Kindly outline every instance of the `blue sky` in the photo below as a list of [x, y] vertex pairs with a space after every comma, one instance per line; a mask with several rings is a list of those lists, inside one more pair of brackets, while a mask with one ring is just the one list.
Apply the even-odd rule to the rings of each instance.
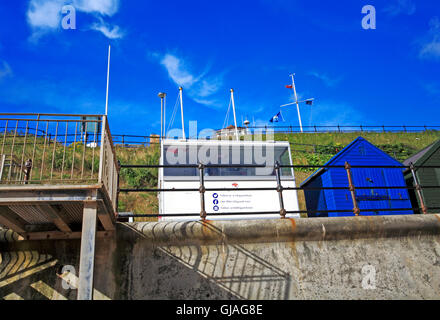
[[[292, 101], [292, 91], [284, 87], [290, 82], [289, 73], [295, 72], [299, 98], [315, 97], [314, 106], [301, 106], [303, 125], [363, 124], [368, 125], [437, 125], [440, 115], [440, 3], [436, 1], [397, 0], [379, 1], [256, 0], [250, 1], [215, 1], [41, 0], [1, 1], [0, 9], [0, 112], [83, 113], [104, 113], [108, 43], [112, 45], [109, 105], [110, 126], [113, 133], [140, 134], [158, 133], [160, 129], [160, 103], [157, 92], [167, 92], [167, 115], [170, 116], [177, 97], [179, 84], [183, 86], [186, 126], [190, 120], [198, 120], [198, 128], [220, 128], [224, 121], [229, 101], [229, 89], [234, 87], [238, 120], [247, 117], [263, 125], [279, 111], [279, 105]], [[61, 7], [70, 3], [76, 10], [76, 30], [61, 28]], [[364, 30], [361, 25], [363, 6], [368, 4], [376, 7], [376, 29]], [[279, 125], [298, 125], [296, 108], [282, 109], [286, 122]], [[173, 127], [179, 127], [180, 117], [178, 113]]]

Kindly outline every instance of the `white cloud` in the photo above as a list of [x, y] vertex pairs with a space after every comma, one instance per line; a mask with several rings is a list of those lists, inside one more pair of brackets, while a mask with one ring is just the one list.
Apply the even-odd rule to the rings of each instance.
[[411, 15], [415, 13], [416, 9], [416, 5], [411, 1], [413, 0], [398, 0], [397, 2], [386, 7], [383, 11], [390, 15], [391, 16], [396, 16], [402, 14]]
[[0, 67], [0, 80], [8, 76], [11, 76], [12, 74], [12, 70], [8, 63], [4, 61], [2, 63], [2, 67]]
[[124, 34], [121, 30], [118, 25], [112, 26], [106, 23], [105, 23], [101, 18], [99, 23], [92, 24], [91, 28], [92, 30], [99, 31], [105, 36], [110, 39], [117, 39], [121, 38], [125, 35]]
[[210, 77], [206, 76], [206, 72], [196, 75], [191, 72], [183, 59], [171, 54], [166, 54], [161, 57], [160, 63], [167, 71], [169, 76], [173, 82], [187, 90], [190, 97], [197, 103], [210, 106], [214, 106], [218, 104], [217, 100], [207, 99], [219, 91], [223, 83], [222, 77]]
[[191, 87], [197, 80], [189, 71], [187, 71], [182, 60], [175, 56], [170, 54], [166, 54], [160, 62], [166, 69], [170, 78], [179, 86]]
[[118, 11], [119, 7], [119, 0], [73, 0], [73, 5], [77, 10], [82, 11], [88, 13], [97, 13], [103, 15], [112, 16]]
[[92, 25], [89, 29], [101, 32], [105, 37], [112, 39], [122, 38], [123, 34], [119, 26], [113, 26], [103, 21], [102, 16], [112, 16], [119, 10], [119, 0], [30, 0], [26, 15], [28, 24], [32, 29], [31, 41], [36, 41], [43, 35], [49, 32], [59, 30], [60, 28], [62, 16], [61, 11], [64, 5], [70, 4], [75, 8], [77, 12], [84, 12], [90, 14], [92, 14], [98, 18], [99, 22]]
[[203, 80], [200, 83], [199, 89], [198, 90], [198, 94], [202, 97], [206, 97], [211, 95], [217, 92], [221, 86], [223, 84], [222, 83], [221, 79], [216, 78], [218, 79], [213, 79], [209, 81]]
[[430, 29], [428, 37], [424, 42], [421, 47], [419, 53], [419, 58], [440, 58], [440, 21], [438, 17], [433, 17], [430, 22]]
[[38, 28], [47, 28], [52, 29], [58, 27], [60, 23], [62, 3], [62, 1], [58, 0], [31, 0], [29, 6], [27, 13], [27, 20], [29, 24], [33, 27]]

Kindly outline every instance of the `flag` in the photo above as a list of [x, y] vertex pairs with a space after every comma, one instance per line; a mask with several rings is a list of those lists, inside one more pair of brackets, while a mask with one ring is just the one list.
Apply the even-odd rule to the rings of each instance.
[[281, 111], [278, 112], [278, 113], [269, 120], [269, 122], [279, 122], [279, 119], [284, 122], [284, 120], [282, 116]]
[[305, 101], [306, 103], [306, 105], [312, 105], [313, 103], [313, 99], [309, 99]]
[[287, 85], [284, 87], [292, 89], [293, 87], [293, 85]]

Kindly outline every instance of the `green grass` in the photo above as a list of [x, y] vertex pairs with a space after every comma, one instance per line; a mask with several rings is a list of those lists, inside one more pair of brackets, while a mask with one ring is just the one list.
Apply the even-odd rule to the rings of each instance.
[[[380, 148], [391, 156], [401, 161], [440, 138], [440, 132], [434, 131], [427, 131], [418, 133], [370, 133], [366, 132], [344, 133], [315, 133], [275, 134], [275, 140], [288, 141], [292, 143], [292, 155], [293, 163], [299, 165], [321, 165], [325, 163], [339, 151], [357, 137], [361, 136]], [[53, 178], [60, 178], [62, 169], [64, 178], [70, 178], [73, 158], [74, 159], [73, 176], [78, 178], [82, 169], [82, 153], [85, 149], [84, 166], [84, 178], [91, 178], [93, 169], [93, 178], [97, 179], [99, 164], [99, 148], [85, 148], [81, 142], [67, 146], [63, 169], [63, 157], [64, 145], [58, 143], [54, 146], [54, 142], [44, 144], [44, 139], [37, 138], [36, 143], [33, 179], [49, 179], [52, 166], [52, 155], [55, 149], [55, 157], [53, 163]], [[119, 211], [139, 213], [158, 213], [157, 193], [120, 193], [119, 198]], [[133, 169], [121, 169], [120, 176], [120, 188], [156, 188], [158, 184], [158, 169]], [[153, 146], [134, 148], [115, 147], [117, 157], [122, 164], [159, 164], [159, 146], [153, 144]], [[16, 137], [13, 149], [11, 136], [6, 138], [3, 153], [7, 155], [13, 154], [14, 158], [20, 162], [22, 158], [27, 159], [32, 157], [34, 136], [29, 135], [27, 141], [23, 156], [23, 137]], [[298, 185], [315, 169], [295, 169], [295, 176]], [[304, 194], [300, 191], [298, 195], [301, 210], [305, 209]], [[4, 137], [0, 134], [0, 144]]]
[[[401, 161], [440, 138], [440, 132], [434, 131], [428, 131], [419, 133], [370, 133], [366, 132], [344, 133], [314, 133], [292, 134], [275, 134], [275, 140], [287, 141], [294, 143], [292, 150], [293, 163], [301, 165], [323, 165], [340, 150], [360, 135], [396, 159]], [[123, 211], [131, 211], [137, 213], [157, 213], [157, 194], [150, 193], [146, 195], [134, 193], [130, 194], [120, 195], [119, 208]], [[157, 164], [159, 160], [159, 149], [157, 145], [152, 147], [136, 148], [128, 148], [117, 147], [116, 152], [121, 163], [129, 164]], [[146, 187], [157, 188], [157, 169], [123, 169], [120, 176], [121, 186], [134, 187]], [[295, 177], [298, 185], [308, 177], [315, 169], [295, 169]], [[306, 210], [303, 191], [298, 191], [300, 210]], [[316, 146], [303, 146], [294, 144], [306, 144]]]

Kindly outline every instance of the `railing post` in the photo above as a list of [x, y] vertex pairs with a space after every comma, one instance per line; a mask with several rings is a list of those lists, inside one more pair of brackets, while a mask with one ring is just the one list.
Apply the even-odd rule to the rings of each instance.
[[281, 180], [280, 165], [278, 161], [276, 161], [275, 164], [275, 169], [277, 184], [277, 190], [279, 198], [280, 210], [280, 212], [281, 218], [285, 218], [287, 212], [286, 211], [284, 207], [283, 195], [282, 190], [283, 192], [283, 188], [281, 184]]
[[357, 204], [356, 198], [355, 189], [352, 179], [351, 171], [351, 167], [349, 163], [347, 162], [345, 162], [345, 169], [347, 173], [347, 176], [349, 185], [349, 189], [351, 194], [353, 205], [353, 213], [356, 215], [354, 216], [359, 216], [360, 210]]
[[425, 214], [427, 213], [427, 209], [424, 203], [423, 196], [421, 192], [421, 188], [422, 189], [418, 182], [418, 180], [414, 170], [414, 165], [411, 161], [410, 166], [411, 173], [413, 178], [416, 191], [418, 197], [420, 202], [421, 207], [423, 214]]
[[100, 151], [99, 169], [98, 178], [98, 183], [105, 182], [103, 181], [104, 165], [104, 157], [105, 153], [104, 153], [106, 138], [106, 128], [107, 116], [105, 115], [103, 116], [102, 117], [102, 124], [100, 142], [101, 140]]
[[119, 172], [120, 174], [121, 165], [120, 160], [117, 160], [118, 167], [117, 168], [117, 183], [116, 187], [117, 189], [115, 202], [116, 202], [115, 206], [116, 208], [116, 212], [120, 211], [119, 210], [118, 208], [119, 196], [119, 191], [120, 177]]
[[204, 175], [204, 165], [203, 163], [199, 163], [198, 167], [199, 171], [199, 175], [200, 185], [199, 189], [200, 195], [200, 203], [201, 207], [200, 216], [202, 220], [205, 220], [207, 215], [206, 213], [205, 206], [205, 194]]

